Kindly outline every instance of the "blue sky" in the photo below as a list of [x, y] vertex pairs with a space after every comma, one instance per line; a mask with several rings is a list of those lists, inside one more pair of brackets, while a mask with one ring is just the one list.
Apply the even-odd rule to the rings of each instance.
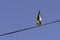
[[[60, 19], [60, 0], [0, 0], [0, 34], [1, 34], [13, 31], [24, 28], [31, 27], [36, 25], [36, 17], [39, 10], [41, 11], [41, 13], [43, 20], [43, 24], [49, 22]], [[59, 22], [57, 23], [51, 24], [44, 26], [39, 27], [41, 28], [37, 28], [29, 30], [23, 32], [19, 32], [14, 34], [3, 36], [0, 37], [0, 40], [60, 40], [60, 23]]]

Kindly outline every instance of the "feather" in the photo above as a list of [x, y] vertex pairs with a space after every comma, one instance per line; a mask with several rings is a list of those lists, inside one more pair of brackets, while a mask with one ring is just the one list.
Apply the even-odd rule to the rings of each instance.
[[42, 18], [39, 10], [38, 13], [36, 21], [37, 25], [42, 25]]

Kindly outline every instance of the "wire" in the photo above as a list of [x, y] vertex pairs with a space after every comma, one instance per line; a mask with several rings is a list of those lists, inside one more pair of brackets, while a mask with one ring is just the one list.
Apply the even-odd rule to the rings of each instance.
[[[23, 29], [11, 32], [2, 34], [0, 36], [3, 36], [15, 33], [24, 31], [35, 28], [40, 27], [40, 26], [41, 25], [36, 25], [38, 26], [35, 26]], [[42, 25], [41, 26], [43, 26], [54, 23], [59, 22], [60, 22], [60, 20], [55, 20], [57, 21], [51, 21], [53, 22], [46, 23]]]

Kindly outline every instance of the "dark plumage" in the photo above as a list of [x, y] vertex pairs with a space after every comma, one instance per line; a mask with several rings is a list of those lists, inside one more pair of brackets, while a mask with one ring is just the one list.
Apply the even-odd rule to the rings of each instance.
[[39, 10], [36, 21], [37, 25], [42, 25], [42, 20], [41, 15]]

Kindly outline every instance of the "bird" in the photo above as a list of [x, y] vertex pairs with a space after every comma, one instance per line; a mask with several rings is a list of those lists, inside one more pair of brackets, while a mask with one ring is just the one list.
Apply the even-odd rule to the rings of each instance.
[[42, 24], [42, 19], [41, 14], [39, 9], [36, 21], [36, 24], [41, 26]]

